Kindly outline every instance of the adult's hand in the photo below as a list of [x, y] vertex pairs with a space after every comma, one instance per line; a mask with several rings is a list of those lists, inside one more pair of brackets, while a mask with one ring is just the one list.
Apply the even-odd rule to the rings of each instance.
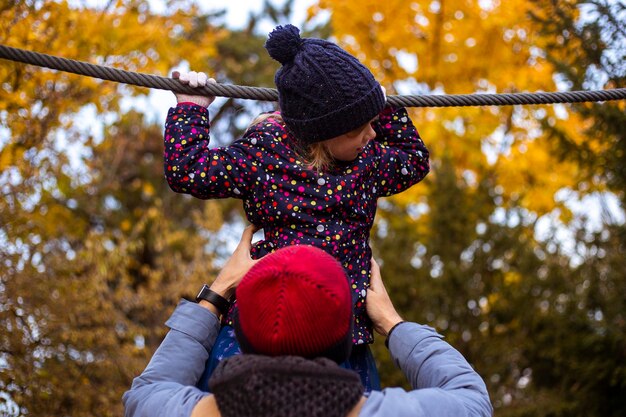
[[[190, 71], [189, 73], [181, 73], [175, 70], [172, 74], [172, 78], [177, 79], [183, 84], [189, 85], [194, 88], [206, 86], [207, 82], [216, 82], [214, 78], [209, 78], [205, 73], [201, 72]], [[205, 107], [207, 107], [215, 100], [214, 96], [195, 95], [191, 95], [180, 93], [174, 93], [178, 103], [189, 102]]]
[[371, 271], [370, 286], [367, 291], [366, 306], [367, 313], [373, 323], [375, 331], [383, 336], [387, 336], [390, 330], [397, 324], [403, 321], [393, 305], [384, 285], [382, 279], [379, 266], [376, 261], [372, 257], [371, 264]]
[[250, 225], [245, 228], [240, 241], [237, 247], [209, 288], [227, 299], [231, 297], [240, 281], [248, 271], [259, 260], [253, 260], [250, 254], [253, 234], [259, 229], [255, 225]]

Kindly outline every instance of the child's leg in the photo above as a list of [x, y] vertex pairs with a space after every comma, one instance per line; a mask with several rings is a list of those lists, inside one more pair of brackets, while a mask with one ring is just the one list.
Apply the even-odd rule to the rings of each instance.
[[213, 372], [221, 360], [241, 353], [239, 345], [235, 337], [234, 328], [225, 324], [221, 329], [206, 364], [205, 370], [197, 385], [198, 388], [209, 393], [208, 382]]
[[340, 365], [344, 368], [353, 370], [358, 373], [365, 389], [365, 393], [368, 394], [373, 390], [381, 390], [380, 380], [375, 361], [368, 344], [364, 344], [362, 345], [354, 345], [350, 356], [347, 361]]

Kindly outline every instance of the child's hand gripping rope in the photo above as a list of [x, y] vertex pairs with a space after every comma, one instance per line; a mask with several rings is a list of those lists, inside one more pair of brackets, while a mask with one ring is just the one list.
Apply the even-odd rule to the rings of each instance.
[[[191, 71], [187, 73], [180, 73], [179, 71], [175, 71], [171, 74], [173, 79], [178, 79], [181, 83], [186, 84], [194, 88], [206, 86], [207, 82], [217, 82], [212, 78], [208, 78], [207, 74], [202, 72]], [[189, 102], [205, 107], [207, 107], [215, 100], [215, 96], [190, 95], [179, 93], [174, 93], [178, 103]]]

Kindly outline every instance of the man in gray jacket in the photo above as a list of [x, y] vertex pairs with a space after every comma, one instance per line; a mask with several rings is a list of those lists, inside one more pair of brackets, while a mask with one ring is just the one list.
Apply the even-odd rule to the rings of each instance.
[[[376, 331], [384, 337], [392, 357], [410, 382], [413, 389], [388, 388], [365, 395], [357, 374], [338, 366], [349, 356], [351, 345], [351, 290], [341, 265], [323, 251], [309, 246], [296, 246], [282, 249], [255, 261], [250, 256], [253, 228], [248, 226], [237, 249], [211, 286], [203, 286], [196, 303], [182, 300], [166, 324], [170, 330], [143, 373], [133, 381], [132, 387], [123, 397], [127, 417], [190, 416], [194, 417], [241, 416], [322, 416], [326, 417], [413, 416], [488, 417], [493, 411], [484, 382], [463, 357], [430, 327], [403, 321], [393, 306], [382, 282], [379, 267], [373, 260], [371, 284], [367, 292], [367, 311]], [[203, 392], [195, 386], [201, 376], [220, 327], [219, 316], [226, 313], [236, 287], [239, 308], [235, 331], [244, 354], [223, 360], [213, 374], [209, 383], [212, 393]]]

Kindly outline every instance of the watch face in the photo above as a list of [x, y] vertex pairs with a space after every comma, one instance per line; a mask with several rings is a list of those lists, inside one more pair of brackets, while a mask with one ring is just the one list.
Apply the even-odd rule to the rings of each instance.
[[208, 285], [204, 284], [200, 290], [196, 297], [196, 300], [200, 299], [203, 294], [203, 293], [208, 287]]

